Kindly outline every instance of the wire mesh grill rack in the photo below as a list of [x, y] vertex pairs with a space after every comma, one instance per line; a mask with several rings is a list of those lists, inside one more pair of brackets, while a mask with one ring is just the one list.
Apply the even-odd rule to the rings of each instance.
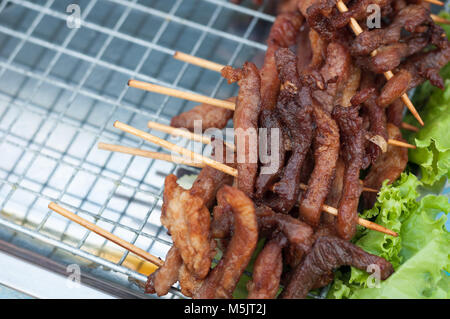
[[[194, 169], [178, 165], [97, 150], [97, 142], [103, 141], [160, 151], [162, 150], [116, 130], [111, 126], [116, 119], [144, 130], [147, 121], [152, 120], [167, 124], [172, 116], [193, 106], [190, 102], [129, 89], [125, 83], [132, 78], [221, 98], [232, 96], [237, 87], [227, 85], [218, 74], [174, 60], [171, 56], [178, 50], [226, 64], [239, 65], [248, 60], [261, 60], [265, 49], [264, 40], [274, 17], [265, 13], [265, 7], [253, 8], [251, 4], [236, 6], [224, 0], [89, 0], [84, 1], [62, 0], [2, 0], [0, 7], [0, 240], [29, 248], [50, 259], [69, 264], [75, 255], [85, 271], [118, 283], [127, 289], [143, 291], [134, 281], [143, 282], [152, 268], [124, 250], [48, 210], [48, 202], [54, 201], [92, 222], [162, 259], [170, 247], [171, 240], [159, 222], [164, 177], [171, 173], [178, 174], [195, 173]], [[72, 19], [79, 9], [81, 26], [71, 25]], [[165, 134], [151, 133], [167, 139]], [[170, 298], [180, 295], [174, 290]]]

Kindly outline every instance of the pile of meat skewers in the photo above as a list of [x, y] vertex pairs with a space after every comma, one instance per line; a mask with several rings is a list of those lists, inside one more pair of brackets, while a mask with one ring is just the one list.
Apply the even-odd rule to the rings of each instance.
[[[166, 177], [161, 221], [172, 237], [173, 244], [162, 267], [148, 277], [146, 292], [165, 295], [177, 280], [184, 295], [195, 298], [230, 298], [260, 239], [265, 238], [265, 244], [255, 262], [251, 281], [247, 285], [249, 298], [275, 298], [282, 284], [281, 298], [305, 298], [310, 290], [328, 285], [333, 279], [333, 270], [343, 265], [349, 265], [365, 271], [372, 265], [377, 265], [382, 281], [394, 272], [392, 265], [382, 258], [369, 254], [350, 242], [356, 232], [359, 208], [371, 208], [376, 199], [376, 194], [363, 192], [363, 186], [379, 189], [385, 180], [395, 181], [404, 170], [408, 161], [407, 149], [386, 144], [388, 139], [402, 140], [400, 127], [405, 107], [400, 96], [427, 80], [441, 89], [444, 85], [438, 71], [450, 61], [450, 49], [444, 31], [431, 20], [429, 9], [419, 1], [345, 1], [350, 11], [341, 14], [335, 7], [336, 1], [318, 0], [284, 2], [269, 35], [264, 65], [260, 70], [250, 61], [237, 70], [226, 66], [221, 73], [230, 83], [237, 82], [240, 88], [238, 96], [230, 99], [236, 102], [236, 112], [207, 105], [201, 105], [172, 119], [172, 126], [194, 129], [193, 120], [202, 120], [202, 129], [224, 128], [232, 118], [235, 129], [266, 129], [279, 129], [277, 170], [271, 174], [263, 173], [263, 168], [274, 163], [250, 162], [227, 162], [223, 152], [214, 152], [215, 160], [237, 168], [238, 176], [234, 178], [209, 166], [203, 168], [190, 190], [181, 189], [174, 175]], [[379, 4], [383, 14], [383, 24], [381, 29], [366, 30], [355, 38], [347, 25], [352, 16], [364, 29], [368, 4]], [[324, 204], [339, 208], [337, 217], [321, 213]], [[218, 247], [224, 255], [212, 269]], [[391, 69], [396, 75], [387, 81], [382, 75]], [[223, 141], [214, 140], [213, 149], [224, 148]], [[250, 158], [251, 149], [245, 145], [245, 154]], [[365, 171], [365, 179], [360, 180], [361, 171]], [[273, 145], [268, 143], [268, 154]]]

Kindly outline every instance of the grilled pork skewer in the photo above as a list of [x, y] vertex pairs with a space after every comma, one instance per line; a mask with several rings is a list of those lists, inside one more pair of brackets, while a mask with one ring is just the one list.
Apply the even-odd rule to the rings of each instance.
[[[114, 124], [115, 127], [123, 131], [134, 135], [148, 141], [156, 144], [169, 150], [177, 152], [188, 158], [212, 167], [229, 175], [236, 177], [238, 174], [236, 169], [225, 164], [216, 161], [212, 159], [196, 153], [184, 148], [166, 141], [153, 135], [117, 121]], [[381, 232], [392, 236], [397, 237], [397, 233], [373, 222], [358, 217], [358, 224], [367, 228]], [[336, 216], [338, 215], [338, 210], [335, 208], [327, 205], [323, 205], [322, 208], [323, 211]], [[300, 184], [301, 189], [306, 189], [307, 185]]]
[[[141, 81], [134, 80], [130, 80], [127, 84], [131, 87], [152, 92], [171, 96], [179, 98], [193, 101], [201, 103], [205, 103], [219, 107], [223, 107], [232, 110], [235, 108], [235, 103], [223, 100], [207, 97], [202, 95], [194, 94], [153, 84]], [[403, 147], [414, 149], [416, 148], [416, 146], [400, 141], [389, 139], [387, 142], [388, 144]]]

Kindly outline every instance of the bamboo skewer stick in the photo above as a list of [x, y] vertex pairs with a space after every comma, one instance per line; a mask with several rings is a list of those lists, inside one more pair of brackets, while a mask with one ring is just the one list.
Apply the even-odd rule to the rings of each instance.
[[48, 205], [48, 208], [57, 213], [84, 227], [105, 238], [111, 241], [125, 249], [146, 260], [150, 262], [159, 267], [163, 266], [163, 260], [150, 254], [144, 250], [140, 248], [135, 246], [111, 233], [92, 223], [73, 213], [53, 202]]
[[[407, 94], [405, 92], [401, 97], [402, 100], [413, 115], [422, 126], [424, 126], [424, 123], [421, 118], [419, 114], [410, 100]], [[355, 34], [356, 36], [360, 35], [363, 31], [359, 24], [354, 18], [350, 18], [350, 26]], [[338, 9], [341, 13], [348, 12], [348, 9], [346, 5], [341, 1], [340, 1], [336, 4]], [[390, 80], [394, 75], [391, 70], [384, 73], [384, 74], [387, 80]], [[375, 49], [371, 54], [371, 56], [375, 56], [378, 52]]]
[[[115, 127], [123, 131], [134, 135], [156, 144], [169, 150], [174, 151], [183, 155], [203, 162], [207, 165], [232, 176], [237, 177], [238, 173], [237, 169], [235, 169], [229, 166], [219, 162], [176, 145], [145, 132], [117, 121], [114, 124]], [[366, 220], [361, 219], [357, 222], [364, 227], [397, 237], [398, 234], [382, 226]], [[325, 205], [321, 208], [326, 212], [334, 215], [338, 212], [336, 208], [330, 207]], [[304, 183], [299, 185], [303, 189], [308, 188]]]
[[229, 166], [215, 161], [209, 158], [199, 154], [193, 152], [187, 149], [166, 141], [160, 138], [120, 122], [116, 121], [113, 126], [123, 131], [131, 134], [153, 143], [167, 149], [181, 154], [188, 159], [192, 159], [194, 162], [203, 163], [207, 165], [211, 166], [227, 174], [232, 175], [234, 174], [234, 169]]
[[[148, 123], [148, 127], [154, 129], [165, 132], [169, 134], [182, 136], [186, 138], [207, 144], [211, 144], [211, 139], [207, 137], [201, 135], [195, 134], [189, 131], [176, 128], [166, 125], [155, 122], [149, 121]], [[378, 193], [378, 190], [366, 187], [363, 187], [363, 191], [372, 192]], [[226, 146], [236, 152], [234, 145], [229, 145], [229, 143], [225, 143]], [[154, 158], [174, 162], [170, 159], [170, 155], [168, 155], [167, 158], [158, 158], [154, 157]], [[129, 154], [141, 156], [139, 151], [135, 153], [128, 153]], [[130, 149], [130, 152], [134, 150], [142, 151], [138, 149]], [[160, 155], [164, 155], [166, 154], [155, 153]], [[101, 144], [105, 144], [100, 142], [99, 149]], [[190, 165], [189, 163], [185, 163], [186, 165]], [[114, 151], [113, 148], [109, 150]], [[398, 141], [392, 140], [396, 142]], [[402, 143], [404, 142], [399, 142]], [[153, 153], [155, 152], [150, 152]], [[185, 158], [180, 158], [183, 159]], [[408, 145], [409, 148], [409, 144]]]
[[[379, 190], [363, 186], [363, 192], [367, 192], [378, 193], [379, 191]], [[361, 182], [362, 184], [362, 181]]]
[[431, 18], [432, 18], [434, 22], [444, 24], [450, 24], [450, 20], [448, 20], [437, 15], [433, 14], [431, 14]]
[[107, 151], [116, 152], [137, 156], [166, 161], [169, 162], [202, 168], [205, 166], [203, 163], [197, 163], [183, 157], [173, 156], [173, 155], [156, 152], [143, 150], [138, 148], [126, 147], [127, 146], [118, 145], [103, 143], [99, 143], [98, 146], [99, 149]]
[[173, 55], [175, 59], [205, 68], [220, 73], [224, 67], [225, 66], [208, 60], [204, 59], [191, 55], [178, 51]]
[[[198, 134], [193, 133], [186, 129], [171, 127], [173, 126], [166, 125], [151, 121], [148, 121], [148, 128], [157, 130], [174, 136], [178, 136], [182, 137], [198, 142], [205, 144], [211, 144], [212, 141], [210, 137]], [[229, 143], [225, 142], [226, 146], [235, 151], [235, 146]]]
[[[216, 99], [207, 97], [202, 95], [187, 93], [176, 89], [172, 89], [140, 81], [130, 80], [128, 85], [132, 87], [156, 93], [168, 95], [185, 99], [198, 102], [205, 103], [216, 106], [223, 107], [225, 102], [227, 106], [226, 108], [231, 110], [235, 110], [235, 103], [223, 100]], [[177, 135], [186, 137], [188, 136], [187, 132], [181, 133], [182, 130], [174, 130], [177, 128], [168, 129], [164, 128], [162, 124], [157, 123], [155, 124], [149, 124], [151, 125], [155, 125], [155, 130], [157, 126], [158, 127], [167, 131], [163, 132], [169, 133], [174, 132], [174, 135]], [[402, 147], [413, 148], [417, 148], [413, 145], [409, 144], [395, 140], [389, 139], [388, 144]], [[200, 140], [197, 140], [201, 142], [200, 137], [196, 136]]]
[[416, 146], [400, 141], [393, 139], [389, 139], [388, 142], [389, 145], [401, 147], [405, 148], [416, 149]]
[[167, 95], [200, 103], [204, 103], [232, 110], [234, 110], [235, 106], [233, 102], [212, 98], [197, 94], [186, 92], [181, 91], [176, 89], [169, 88], [162, 86], [140, 81], [135, 80], [131, 80], [128, 82], [128, 86], [151, 92]]
[[426, 2], [437, 5], [442, 6], [444, 6], [444, 3], [438, 0], [423, 0]]
[[[131, 155], [138, 156], [155, 159], [157, 160], [161, 160], [178, 164], [181, 164], [202, 168], [206, 165], [203, 163], [196, 163], [187, 159], [180, 157], [170, 155], [157, 152], [147, 151], [136, 148], [134, 148], [118, 145], [103, 143], [99, 143], [97, 148], [104, 150], [113, 152], [117, 152]], [[371, 192], [378, 193], [378, 190], [371, 188], [363, 187], [363, 191], [367, 192]]]
[[401, 123], [401, 128], [415, 132], [419, 132], [419, 128], [416, 127], [408, 123], [404, 122]]

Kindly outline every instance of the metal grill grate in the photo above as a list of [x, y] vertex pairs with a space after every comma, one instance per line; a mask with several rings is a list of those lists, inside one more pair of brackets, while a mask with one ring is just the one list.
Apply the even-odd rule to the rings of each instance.
[[[192, 168], [97, 150], [97, 142], [103, 141], [162, 151], [151, 145], [113, 129], [112, 124], [116, 119], [144, 130], [147, 121], [154, 120], [167, 124], [172, 116], [194, 105], [188, 102], [131, 89], [126, 86], [128, 79], [133, 78], [225, 99], [235, 93], [237, 87], [227, 85], [219, 75], [172, 59], [173, 53], [178, 50], [226, 64], [239, 65], [248, 60], [262, 59], [265, 48], [264, 42], [273, 17], [264, 12], [264, 6], [253, 10], [250, 5], [238, 7], [225, 0], [107, 0], [75, 1], [81, 9], [81, 28], [68, 28], [66, 9], [74, 0], [2, 0], [0, 4], [0, 189], [0, 239], [15, 243], [22, 234], [49, 245], [50, 249], [39, 253], [56, 260], [60, 250], [82, 257], [92, 271], [122, 274], [129, 278], [142, 281], [149, 270], [125, 251], [77, 225], [49, 211], [47, 207], [49, 201], [55, 201], [122, 238], [160, 257], [164, 257], [170, 246], [170, 238], [161, 226], [159, 220], [164, 178], [167, 174], [193, 172]], [[151, 132], [167, 139], [162, 133]]]

